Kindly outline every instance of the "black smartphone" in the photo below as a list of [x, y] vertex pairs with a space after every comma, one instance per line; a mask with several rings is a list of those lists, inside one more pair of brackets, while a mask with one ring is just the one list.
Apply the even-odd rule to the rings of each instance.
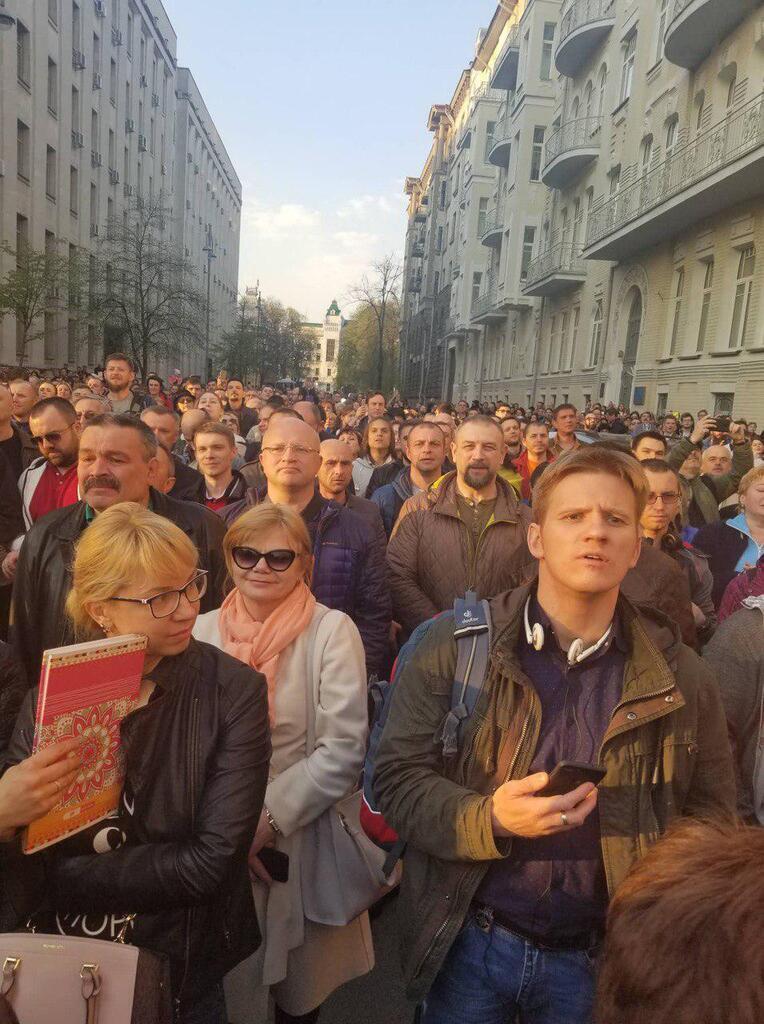
[[725, 433], [729, 433], [731, 424], [731, 416], [721, 415], [716, 418], [716, 427], [714, 432]]
[[568, 761], [563, 761], [558, 763], [550, 774], [547, 786], [535, 795], [544, 797], [557, 796], [567, 794], [586, 782], [592, 782], [595, 786], [600, 783], [606, 774], [606, 769], [600, 766]]
[[274, 881], [282, 883], [287, 883], [289, 876], [289, 859], [288, 855], [272, 847], [262, 847], [257, 855], [265, 869]]

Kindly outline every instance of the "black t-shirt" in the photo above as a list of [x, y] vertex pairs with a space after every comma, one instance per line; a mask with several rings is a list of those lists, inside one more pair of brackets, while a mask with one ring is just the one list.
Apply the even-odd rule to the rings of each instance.
[[15, 478], [18, 480], [22, 472], [22, 447], [21, 442], [15, 430], [14, 430], [10, 438], [0, 441], [0, 449], [8, 460], [13, 472]]

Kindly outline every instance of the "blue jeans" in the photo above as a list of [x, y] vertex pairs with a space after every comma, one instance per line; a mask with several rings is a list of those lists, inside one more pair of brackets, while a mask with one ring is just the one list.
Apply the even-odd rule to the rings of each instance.
[[201, 998], [196, 1000], [191, 1004], [187, 1004], [182, 1007], [180, 1017], [180, 1024], [227, 1024], [228, 1020], [222, 984], [215, 985]]
[[586, 951], [548, 951], [494, 923], [483, 929], [471, 914], [454, 943], [426, 999], [421, 1020], [422, 1024], [513, 1024], [518, 1016], [522, 1024], [591, 1024], [593, 1017], [595, 972], [593, 957]]

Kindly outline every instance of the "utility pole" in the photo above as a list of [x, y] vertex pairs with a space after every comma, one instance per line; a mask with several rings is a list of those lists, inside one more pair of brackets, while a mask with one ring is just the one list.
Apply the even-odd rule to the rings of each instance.
[[210, 335], [211, 299], [211, 266], [212, 262], [216, 257], [214, 251], [214, 243], [212, 233], [211, 224], [208, 228], [205, 245], [202, 251], [207, 255], [207, 291], [206, 314], [206, 325], [204, 357], [203, 380], [205, 387], [210, 374], [209, 359]]

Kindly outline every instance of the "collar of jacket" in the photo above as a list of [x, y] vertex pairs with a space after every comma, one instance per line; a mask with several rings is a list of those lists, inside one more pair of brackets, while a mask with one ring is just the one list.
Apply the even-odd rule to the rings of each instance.
[[162, 658], [149, 675], [152, 682], [164, 691], [172, 691], [180, 680], [188, 678], [199, 671], [201, 652], [199, 642], [192, 637], [187, 648], [179, 654]]
[[[513, 464], [516, 470], [522, 474], [524, 470], [526, 473], [530, 473], [529, 455], [527, 449], [523, 449], [522, 453], [515, 459]], [[547, 450], [545, 462], [549, 463], [554, 461], [554, 455], [549, 451]], [[540, 461], [538, 465], [542, 464]]]
[[[638, 609], [621, 594], [618, 599], [617, 610], [629, 648], [626, 665], [621, 699], [614, 712], [602, 744], [622, 732], [661, 717], [684, 706], [685, 702], [673, 673], [680, 642], [677, 627], [663, 614], [653, 609]], [[523, 615], [526, 601], [536, 585], [535, 581], [498, 596], [490, 601], [495, 637], [491, 653], [491, 663], [504, 675], [527, 685], [528, 681], [522, 672], [517, 654], [518, 643], [524, 642]]]
[[[458, 508], [456, 502], [456, 471], [452, 471], [440, 478], [431, 485], [427, 492], [427, 499], [430, 509], [434, 512], [460, 519]], [[493, 515], [489, 524], [499, 522], [518, 523], [517, 509], [518, 502], [513, 488], [497, 475], [496, 479], [497, 499]]]
[[392, 486], [399, 497], [405, 501], [413, 495], [414, 491], [411, 479], [411, 468], [407, 465], [396, 477], [392, 482]]
[[[76, 541], [84, 530], [87, 521], [86, 514], [86, 502], [81, 500], [63, 509], [63, 513], [51, 527], [51, 531], [58, 539], [66, 541]], [[149, 491], [148, 509], [170, 520], [187, 534], [193, 532], [193, 525], [181, 514], [187, 510], [183, 507], [187, 505], [192, 507], [194, 503], [173, 500], [152, 487]]]

